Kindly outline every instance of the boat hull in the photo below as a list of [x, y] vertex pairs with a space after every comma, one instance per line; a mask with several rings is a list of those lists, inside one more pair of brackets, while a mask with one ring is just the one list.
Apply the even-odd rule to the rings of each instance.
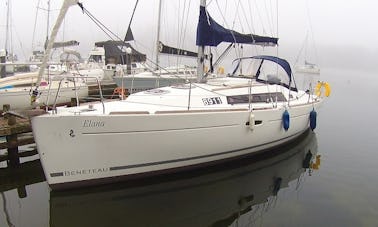
[[320, 69], [318, 67], [314, 66], [310, 66], [302, 65], [304, 66], [299, 66], [295, 67], [295, 71], [298, 73], [313, 74], [320, 74]]
[[[6, 104], [10, 104], [11, 108], [14, 109], [21, 110], [28, 109], [32, 108], [31, 103], [31, 87], [26, 88], [18, 88], [4, 89], [0, 90], [0, 106]], [[81, 86], [76, 88], [72, 87], [62, 87], [56, 100], [56, 104], [65, 104], [70, 103], [72, 98], [79, 97], [88, 97], [88, 86]], [[38, 105], [44, 106], [47, 105], [53, 105], [55, 100], [58, 89], [52, 88], [49, 92], [49, 87], [40, 87], [39, 91], [42, 93], [38, 99]]]
[[[316, 136], [312, 133], [306, 133], [288, 146], [280, 146], [278, 150], [279, 154], [275, 154], [276, 150], [269, 150], [268, 157], [256, 157], [230, 163], [225, 167], [210, 168], [204, 171], [196, 171], [189, 174], [178, 174], [172, 177], [156, 177], [147, 181], [136, 181], [132, 184], [119, 184], [105, 187], [71, 191], [67, 193], [50, 193], [50, 225], [55, 226], [103, 226], [116, 225], [121, 222], [123, 226], [228, 226], [236, 222], [240, 223], [244, 220], [242, 215], [249, 217], [260, 213], [255, 211], [265, 211], [275, 207], [268, 205], [280, 198], [282, 192], [280, 190], [306, 185], [308, 175], [302, 163], [311, 163], [315, 160], [306, 159], [310, 151], [313, 158], [317, 153]], [[293, 184], [288, 184], [297, 180], [301, 180]], [[107, 214], [105, 218], [99, 214]]]
[[287, 131], [282, 128], [282, 115], [285, 108], [276, 108], [253, 111], [255, 125], [251, 128], [250, 121], [250, 111], [246, 110], [220, 111], [170, 111], [152, 114], [148, 113], [122, 113], [106, 115], [73, 115], [62, 118], [57, 115], [45, 115], [32, 118], [33, 131], [42, 163], [48, 183], [52, 189], [80, 186], [87, 184], [112, 181], [126, 177], [133, 177], [184, 169], [226, 160], [253, 153], [279, 145], [295, 138], [309, 128], [309, 114], [314, 105], [302, 105], [288, 108], [290, 115], [290, 126]]

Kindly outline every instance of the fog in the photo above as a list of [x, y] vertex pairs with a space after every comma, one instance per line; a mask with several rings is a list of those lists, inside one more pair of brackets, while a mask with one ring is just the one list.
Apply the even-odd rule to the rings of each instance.
[[[378, 45], [373, 41], [378, 40], [378, 28], [374, 24], [378, 19], [377, 11], [378, 2], [374, 0], [334, 0], [330, 1], [322, 0], [296, 0], [284, 1], [280, 0], [252, 1], [208, 0], [208, 11], [216, 21], [225, 26], [246, 33], [252, 32], [260, 35], [279, 36], [279, 42], [278, 55], [283, 57], [294, 63], [300, 51], [307, 36], [310, 44], [306, 51], [312, 55], [312, 59], [322, 66], [333, 67], [347, 67], [366, 68], [377, 71]], [[28, 59], [33, 49], [42, 48], [46, 37], [46, 17], [47, 0], [34, 1], [16, 0], [10, 0], [11, 12], [11, 42], [8, 48], [18, 55], [20, 59]], [[196, 51], [195, 39], [199, 0], [167, 0], [162, 2], [161, 32], [160, 39], [168, 45], [177, 46]], [[80, 42], [78, 49], [85, 58], [95, 42], [111, 39], [98, 28], [81, 10], [78, 6], [74, 6], [69, 9], [63, 25], [60, 30], [57, 40], [76, 40]], [[105, 1], [83, 0], [83, 6], [105, 25], [122, 39], [125, 35], [133, 10], [136, 1], [109, 0]], [[159, 0], [140, 0], [131, 26], [135, 40], [132, 44], [139, 50], [152, 57], [156, 40], [158, 9]], [[6, 0], [0, 0], [0, 15], [0, 50], [5, 47]], [[52, 27], [59, 12], [62, 0], [51, 0], [50, 27]], [[38, 1], [40, 8], [37, 14]], [[253, 52], [255, 47], [249, 47]]]

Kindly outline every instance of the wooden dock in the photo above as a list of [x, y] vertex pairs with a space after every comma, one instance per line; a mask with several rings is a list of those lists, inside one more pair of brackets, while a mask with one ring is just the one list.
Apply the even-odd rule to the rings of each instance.
[[34, 139], [31, 133], [32, 130], [29, 118], [10, 111], [10, 105], [4, 105], [2, 117], [0, 117], [0, 137], [5, 137], [5, 141], [0, 142], [0, 149], [5, 149], [8, 151], [4, 154], [0, 154], [0, 161], [7, 161], [7, 165], [10, 167], [17, 167], [20, 163], [20, 157], [32, 156], [38, 153], [36, 150], [20, 153], [19, 152], [19, 146], [21, 146], [34, 143]]
[[12, 190], [17, 189], [18, 194], [19, 198], [23, 198], [27, 197], [27, 192], [26, 188], [27, 186], [45, 181], [45, 176], [40, 162], [37, 158], [36, 160], [29, 161], [22, 163], [16, 168], [0, 168], [0, 193]]

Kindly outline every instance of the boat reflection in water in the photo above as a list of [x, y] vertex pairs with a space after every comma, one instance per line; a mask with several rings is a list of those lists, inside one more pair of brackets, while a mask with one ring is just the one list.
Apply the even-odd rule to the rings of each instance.
[[50, 192], [50, 226], [228, 226], [247, 219], [249, 223], [257, 214], [256, 210], [271, 208], [275, 203], [278, 193], [281, 188], [289, 187], [289, 182], [296, 180], [301, 183], [304, 176], [311, 175], [305, 172], [318, 168], [320, 163], [319, 154], [317, 157], [317, 141], [315, 135], [312, 131], [308, 131], [299, 138], [291, 143], [272, 150], [267, 151], [259, 155], [201, 170], [158, 177], [120, 184], [72, 191], [58, 192]]

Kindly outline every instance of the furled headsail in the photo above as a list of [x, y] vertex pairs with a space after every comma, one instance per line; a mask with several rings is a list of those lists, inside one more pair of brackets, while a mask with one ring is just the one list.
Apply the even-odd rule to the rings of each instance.
[[71, 41], [58, 42], [54, 42], [53, 45], [52, 49], [53, 48], [61, 48], [71, 46], [78, 46], [79, 44], [79, 42], [75, 40], [69, 40]]
[[166, 45], [159, 41], [159, 52], [163, 54], [177, 55], [182, 56], [192, 57], [196, 57], [199, 55], [195, 52], [194, 52], [186, 50], [173, 47], [169, 46]]
[[204, 6], [200, 6], [200, 13], [199, 20], [197, 28], [197, 32], [196, 45], [199, 46], [218, 46], [221, 42], [240, 43], [257, 45], [268, 46], [273, 46], [277, 45], [278, 38], [262, 36], [257, 35], [253, 34], [243, 34], [223, 27], [214, 20], [209, 14], [206, 10]]

